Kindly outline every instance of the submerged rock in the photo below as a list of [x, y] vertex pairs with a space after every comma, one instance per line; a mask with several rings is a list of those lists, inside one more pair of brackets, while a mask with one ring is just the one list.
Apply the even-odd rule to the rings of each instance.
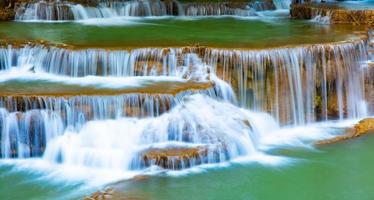
[[102, 191], [99, 191], [95, 192], [89, 196], [84, 197], [83, 199], [86, 200], [100, 200], [113, 199], [113, 190], [109, 188]]

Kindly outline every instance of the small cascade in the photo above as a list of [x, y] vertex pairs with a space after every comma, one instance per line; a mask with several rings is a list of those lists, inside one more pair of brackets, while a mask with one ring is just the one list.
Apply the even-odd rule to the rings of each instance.
[[276, 9], [289, 9], [291, 4], [291, 0], [273, 0], [274, 6], [275, 4]]
[[35, 3], [21, 4], [16, 10], [16, 20], [56, 20], [60, 21], [69, 20], [80, 20], [92, 18], [106, 18], [122, 16], [156, 16], [179, 15], [183, 15], [181, 5], [176, 1], [164, 1], [156, 0], [138, 1], [104, 1], [92, 6], [86, 6], [81, 4], [58, 2], [48, 2], [42, 1]]
[[158, 16], [179, 15], [183, 15], [182, 9], [180, 3], [176, 1], [165, 1], [154, 0], [150, 1], [111, 1], [99, 3], [97, 7], [86, 7], [79, 4], [74, 5], [70, 5], [70, 10], [73, 14], [75, 20], [79, 20], [93, 18], [106, 18], [122, 16]]
[[371, 111], [374, 110], [374, 33], [371, 29], [368, 33], [368, 59], [369, 61], [367, 67], [364, 71], [365, 79], [366, 99], [368, 99], [368, 103], [369, 109], [367, 109]]
[[282, 2], [260, 1], [222, 3], [221, 2], [207, 3], [181, 3], [175, 0], [169, 0], [165, 1], [157, 0], [137, 0], [123, 1], [120, 0], [116, 1], [100, 1], [99, 3], [92, 5], [87, 5], [65, 2], [50, 2], [42, 1], [34, 3], [21, 3], [16, 10], [16, 14], [15, 19], [23, 21], [32, 20], [62, 21], [71, 20], [81, 20], [93, 18], [129, 17], [160, 16], [217, 16], [224, 15], [247, 16], [255, 16], [257, 11], [280, 9], [289, 8], [288, 3]]
[[[167, 113], [157, 118], [139, 119], [130, 119], [126, 118], [113, 121], [93, 121], [88, 123], [77, 132], [66, 132], [63, 137], [53, 141], [46, 150], [44, 158], [53, 162], [58, 162], [67, 165], [93, 167], [102, 169], [123, 170], [138, 170], [149, 166], [153, 162], [161, 167], [171, 169], [181, 169], [199, 164], [220, 162], [243, 155], [255, 152], [254, 143], [251, 138], [254, 133], [251, 129], [245, 113], [231, 104], [222, 103], [200, 95], [192, 95], [185, 99], [184, 103], [179, 105]], [[174, 163], [172, 158], [151, 158], [151, 151], [158, 148], [164, 149], [171, 149], [182, 152], [179, 157], [174, 155]], [[187, 158], [188, 152], [194, 149], [201, 149], [200, 154], [195, 160], [191, 158], [188, 162], [180, 163], [183, 157]], [[227, 123], [216, 123], [223, 120]], [[182, 149], [189, 149], [184, 153]], [[145, 151], [148, 156], [144, 157]]]
[[43, 1], [35, 3], [29, 3], [21, 4], [21, 6], [16, 9], [16, 14], [15, 19], [18, 20], [46, 20], [50, 21], [55, 20], [70, 20], [74, 18], [74, 16], [69, 5], [70, 4], [66, 4], [58, 2], [54, 3], [50, 3]]
[[[140, 118], [156, 118], [166, 112], [172, 110], [176, 105], [181, 105], [185, 98], [194, 94], [199, 94], [207, 97], [211, 99], [226, 100], [228, 104], [230, 99], [235, 99], [234, 94], [229, 91], [222, 91], [223, 86], [215, 88], [199, 91], [185, 91], [175, 96], [162, 94], [151, 95], [145, 94], [133, 94], [117, 96], [89, 96], [57, 97], [40, 96], [36, 97], [31, 96], [7, 97], [0, 97], [0, 104], [1, 111], [0, 120], [0, 125], [2, 146], [1, 153], [4, 157], [27, 157], [41, 155], [47, 142], [44, 138], [51, 138], [50, 134], [57, 135], [63, 133], [64, 130], [69, 131], [78, 130], [82, 127], [89, 121], [127, 118], [131, 119]], [[33, 139], [34, 137], [38, 139], [38, 143], [33, 146], [39, 149], [39, 154], [23, 153], [19, 151], [19, 146], [26, 146], [32, 144], [24, 141], [25, 137], [28, 141]], [[26, 129], [31, 130], [35, 132], [26, 131]], [[17, 145], [10, 143], [15, 141]], [[57, 130], [52, 132], [49, 130]]]
[[[215, 16], [223, 15], [227, 15], [246, 16], [255, 16], [256, 14], [256, 10], [248, 5], [244, 7], [230, 7], [224, 4], [210, 3], [195, 3], [197, 4], [189, 3], [191, 4], [186, 4], [184, 7], [186, 16], [212, 16], [217, 15]], [[257, 7], [261, 8], [261, 5]]]
[[311, 16], [315, 16], [311, 19], [313, 22], [316, 22], [324, 24], [330, 24], [331, 20], [331, 19], [333, 12], [332, 10], [324, 9], [312, 9], [311, 12], [312, 10]]
[[42, 155], [48, 143], [53, 139], [64, 133], [63, 125], [61, 117], [55, 113], [44, 110], [31, 110], [23, 113], [21, 112], [14, 112], [10, 113], [2, 107], [0, 110], [0, 158], [20, 158], [37, 157]]
[[16, 67], [33, 66], [35, 71], [45, 72], [62, 75], [66, 75], [74, 77], [78, 77], [90, 75], [109, 76], [133, 76], [162, 75], [177, 76], [177, 57], [182, 54], [182, 49], [159, 49], [155, 48], [137, 49], [131, 51], [121, 50], [116, 51], [97, 49], [78, 50], [77, 51], [60, 48], [37, 46], [29, 46], [19, 49], [15, 49], [11, 47], [0, 49], [0, 69], [7, 70]]
[[280, 122], [286, 123], [301, 124], [322, 120], [333, 119], [354, 118], [367, 115], [367, 110], [364, 98], [365, 88], [363, 82], [367, 56], [366, 46], [364, 42], [354, 44], [350, 43], [331, 45], [316, 45], [304, 48], [291, 48], [257, 51], [247, 51], [213, 50], [203, 58], [210, 65], [216, 67], [216, 73], [224, 80], [230, 83], [237, 92], [240, 105], [253, 110], [269, 112]]

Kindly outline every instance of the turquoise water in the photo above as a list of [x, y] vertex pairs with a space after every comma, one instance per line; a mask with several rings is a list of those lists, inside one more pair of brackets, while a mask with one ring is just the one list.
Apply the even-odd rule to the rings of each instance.
[[[164, 47], [177, 46], [200, 45], [213, 47], [234, 48], [264, 48], [291, 45], [332, 42], [344, 40], [353, 37], [353, 32], [362, 30], [363, 27], [346, 25], [336, 25], [328, 26], [302, 21], [293, 21], [281, 18], [264, 20], [223, 17], [218, 18], [203, 18], [199, 19], [189, 18], [133, 19], [134, 20], [122, 19], [109, 19], [103, 20], [85, 21], [81, 23], [33, 23], [11, 22], [0, 23], [0, 39], [25, 40], [44, 40], [55, 43], [73, 45], [71, 46], [78, 47], [127, 48], [138, 47]], [[89, 23], [98, 24], [100, 25], [93, 25]], [[84, 25], [87, 23], [91, 25]]]
[[73, 183], [69, 184], [65, 182], [59, 181], [54, 182], [54, 181], [47, 178], [40, 172], [29, 170], [21, 170], [14, 165], [10, 164], [4, 164], [3, 160], [0, 165], [0, 199], [8, 200], [37, 199], [76, 199], [82, 196], [82, 192], [85, 191], [82, 187], [82, 183]]

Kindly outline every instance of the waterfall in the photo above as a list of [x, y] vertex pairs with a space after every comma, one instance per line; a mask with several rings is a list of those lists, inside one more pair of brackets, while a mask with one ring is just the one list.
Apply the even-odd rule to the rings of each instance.
[[[153, 95], [143, 94], [133, 94], [117, 96], [84, 96], [62, 97], [39, 96], [35, 97], [31, 96], [3, 97], [0, 98], [0, 125], [2, 146], [1, 151], [2, 157], [20, 157], [18, 158], [40, 155], [46, 144], [45, 138], [51, 138], [62, 133], [65, 130], [78, 130], [85, 125], [88, 121], [128, 118], [138, 118], [153, 119], [157, 120], [157, 117], [168, 111], [173, 110], [175, 106], [180, 106], [185, 98], [194, 94], [198, 94], [214, 99], [235, 99], [230, 92], [223, 92], [226, 96], [222, 96], [222, 87], [217, 91], [214, 89], [199, 91], [186, 91], [176, 95], [157, 94]], [[22, 146], [29, 146], [31, 141], [38, 140], [32, 145], [38, 149], [39, 154], [35, 154], [18, 150]], [[16, 142], [16, 144], [11, 144], [11, 141]]]
[[289, 8], [289, 4], [282, 1], [275, 1], [274, 3], [269, 1], [242, 2], [222, 3], [218, 2], [208, 3], [181, 3], [175, 0], [162, 1], [160, 0], [139, 0], [119, 1], [101, 1], [96, 5], [85, 5], [66, 2], [50, 2], [42, 1], [35, 3], [21, 3], [16, 9], [15, 20], [45, 20], [49, 21], [54, 20], [62, 21], [71, 20], [81, 20], [93, 18], [129, 17], [160, 16], [215, 16], [224, 15], [247, 16], [255, 16], [257, 11], [280, 9]]
[[248, 5], [243, 8], [236, 8], [230, 7], [224, 4], [210, 3], [203, 3], [205, 4], [200, 3], [196, 4], [191, 3], [185, 5], [185, 15], [190, 16], [202, 16], [223, 15], [227, 15], [248, 16], [255, 16], [256, 14], [256, 10]]
[[[368, 72], [366, 42], [359, 40], [348, 42], [257, 50], [222, 49], [199, 47], [167, 48], [143, 48], [128, 50], [90, 49], [68, 49], [52, 45], [29, 45], [8, 46], [0, 48], [0, 88], [6, 88], [0, 96], [0, 152], [2, 158], [20, 158], [39, 157], [47, 162], [71, 166], [124, 171], [134, 171], [143, 170], [156, 165], [160, 168], [178, 170], [192, 167], [202, 164], [209, 164], [225, 162], [236, 158], [258, 154], [257, 146], [264, 135], [281, 125], [302, 125], [319, 121], [362, 117], [371, 111], [366, 104], [368, 88], [367, 84], [373, 80]], [[128, 92], [105, 95], [91, 90], [111, 90], [122, 91], [122, 85], [133, 89]], [[42, 83], [45, 88], [38, 88], [41, 95], [25, 89]], [[162, 89], [158, 84], [167, 79], [168, 89], [176, 87], [176, 92]], [[79, 89], [79, 93], [57, 93], [53, 88], [66, 91]], [[193, 83], [200, 84], [209, 83], [207, 87], [192, 87]], [[176, 86], [177, 81], [186, 87]], [[50, 93], [41, 93], [48, 88]]]
[[15, 19], [18, 20], [50, 20], [48, 21], [55, 20], [70, 20], [74, 17], [70, 7], [69, 4], [60, 3], [60, 2], [53, 3], [49, 3], [42, 1], [41, 2], [35, 3], [22, 4], [21, 6], [16, 9], [16, 14]]
[[217, 67], [216, 71], [227, 81], [231, 82], [231, 85], [237, 85], [237, 91], [241, 105], [254, 110], [270, 112], [279, 121], [286, 123], [304, 124], [318, 120], [325, 120], [333, 118], [354, 118], [366, 115], [366, 108], [364, 99], [363, 72], [367, 58], [365, 43], [352, 44], [348, 43], [335, 45], [315, 45], [308, 48], [299, 48], [279, 49], [268, 51], [246, 51], [212, 50], [205, 59], [209, 65]]
[[[104, 169], [127, 169], [138, 170], [148, 166], [147, 162], [143, 156], [143, 152], [156, 148], [165, 148], [165, 143], [167, 148], [175, 147], [194, 148], [207, 148], [199, 160], [195, 160], [196, 164], [221, 162], [239, 155], [245, 155], [255, 151], [251, 137], [253, 133], [245, 122], [247, 119], [246, 114], [242, 112], [230, 104], [220, 103], [200, 95], [193, 95], [185, 99], [185, 103], [178, 106], [170, 112], [157, 118], [141, 119], [124, 119], [113, 121], [93, 121], [88, 123], [81, 129], [77, 132], [68, 132], [62, 137], [54, 141], [50, 148], [47, 148], [44, 158], [53, 161], [76, 166], [89, 166]], [[186, 163], [179, 167], [171, 163], [165, 167], [175, 169], [194, 165], [194, 160], [191, 158], [190, 163]], [[228, 123], [216, 123], [224, 119]]]
[[20, 48], [9, 47], [0, 49], [0, 69], [6, 72], [14, 68], [32, 69], [36, 72], [43, 72], [74, 77], [82, 77], [90, 75], [110, 77], [151, 76], [167, 76], [191, 79], [202, 76], [209, 67], [211, 80], [217, 77], [229, 84], [235, 92], [240, 106], [258, 111], [271, 113], [273, 117], [283, 124], [304, 124], [322, 120], [334, 119], [353, 118], [364, 116], [367, 111], [365, 104], [364, 68], [367, 59], [366, 46], [364, 42], [323, 45], [314, 45], [302, 47], [261, 50], [227, 50], [207, 48], [154, 48], [134, 49], [130, 51], [120, 50], [89, 49], [83, 50], [72, 50], [54, 47], [37, 46], [27, 46]]
[[0, 132], [1, 140], [0, 156], [3, 158], [24, 158], [41, 156], [49, 142], [63, 133], [64, 129], [63, 128], [62, 121], [59, 115], [43, 110], [31, 110], [24, 113], [18, 112], [9, 113], [8, 111], [1, 107], [0, 112]]
[[291, 0], [273, 0], [274, 6], [275, 4], [276, 9], [289, 9], [291, 4]]

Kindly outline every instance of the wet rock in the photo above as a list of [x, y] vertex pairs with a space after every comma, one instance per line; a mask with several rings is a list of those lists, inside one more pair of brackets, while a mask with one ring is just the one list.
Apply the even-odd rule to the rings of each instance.
[[302, 4], [293, 4], [291, 7], [290, 14], [292, 18], [297, 19], [310, 19], [314, 18], [318, 16], [323, 17], [328, 17], [330, 22], [331, 23], [336, 24], [347, 23], [357, 25], [374, 25], [374, 10], [350, 10], [339, 7], [334, 5], [328, 6], [325, 4], [321, 4], [306, 3]]
[[182, 147], [159, 149], [161, 148], [152, 148], [139, 153], [138, 158], [133, 161], [133, 168], [141, 168], [148, 167], [154, 165], [158, 166], [165, 169], [178, 170], [187, 168], [202, 164], [208, 162], [208, 158], [212, 163], [212, 160], [218, 162], [220, 161], [220, 155], [219, 148], [214, 147], [202, 146], [196, 147]]
[[340, 135], [329, 139], [318, 141], [314, 144], [318, 145], [322, 145], [331, 144], [347, 140], [357, 137], [355, 136], [355, 132], [354, 129], [347, 129], [346, 131], [345, 129], [345, 133], [344, 135]]
[[114, 199], [112, 198], [113, 196], [113, 190], [111, 188], [107, 188], [109, 189], [106, 189], [102, 191], [98, 191], [94, 193], [89, 196], [84, 197], [83, 199], [86, 200], [99, 200]]
[[15, 13], [13, 9], [4, 8], [0, 8], [0, 21], [9, 21], [14, 19]]
[[374, 118], [367, 118], [362, 120], [357, 124], [356, 124], [354, 128], [355, 128], [355, 136], [360, 136], [369, 133], [370, 131], [374, 131]]
[[330, 139], [319, 141], [315, 144], [318, 145], [322, 145], [336, 143], [338, 142], [347, 140], [362, 136], [374, 131], [374, 118], [368, 118], [360, 121], [354, 126], [354, 128], [347, 129], [344, 135], [341, 135]]
[[143, 200], [144, 198], [135, 197], [124, 193], [120, 191], [111, 191], [108, 193], [104, 191], [98, 191], [89, 196], [84, 197], [83, 199], [86, 200]]

